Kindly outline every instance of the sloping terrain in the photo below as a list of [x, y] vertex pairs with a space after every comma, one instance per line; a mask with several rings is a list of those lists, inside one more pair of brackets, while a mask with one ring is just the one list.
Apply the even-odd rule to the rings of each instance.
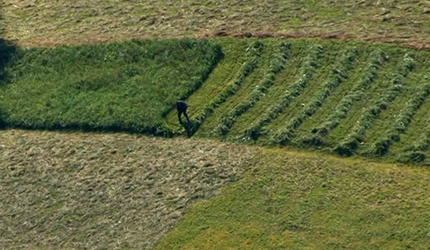
[[64, 46], [53, 48], [36, 48], [28, 49], [17, 47], [10, 48], [6, 46], [0, 50], [1, 55], [9, 57], [2, 65], [3, 74], [0, 80], [0, 109], [3, 115], [3, 121], [10, 126], [27, 128], [58, 129], [70, 128], [115, 130], [153, 133], [166, 133], [162, 128], [164, 115], [174, 108], [176, 99], [186, 98], [201, 85], [222, 56], [221, 47], [206, 40], [183, 39], [179, 40], [150, 40], [94, 45], [72, 46]]
[[426, 249], [430, 242], [428, 226], [430, 199], [429, 169], [410, 166], [399, 166], [348, 159], [341, 159], [321, 154], [254, 147], [202, 139], [164, 138], [122, 134], [72, 133], [9, 130], [0, 132], [0, 194], [2, 198], [0, 205], [0, 248], [5, 249], [97, 249], [116, 248], [137, 249], [216, 249], [390, 249]]
[[255, 170], [246, 172], [239, 181], [224, 189], [221, 194], [206, 202], [201, 202], [192, 207], [174, 229], [162, 239], [154, 249], [341, 249], [428, 249], [430, 242], [429, 209], [430, 173], [429, 169], [366, 162], [328, 157], [322, 154], [313, 154], [266, 148], [258, 152]]
[[190, 205], [201, 199], [206, 199], [218, 193], [223, 186], [238, 179], [244, 171], [250, 167], [255, 150], [247, 147], [205, 140], [168, 139], [122, 134], [65, 133], [9, 130], [0, 132], [0, 249], [125, 249], [149, 249], [181, 218]]
[[[155, 40], [71, 47], [16, 49], [5, 65], [0, 88], [0, 109], [3, 122], [10, 127], [53, 129], [73, 129], [140, 132], [168, 135], [183, 134], [264, 145], [313, 148], [346, 156], [359, 155], [393, 161], [429, 164], [429, 135], [428, 115], [430, 87], [430, 52], [407, 49], [394, 46], [323, 40], [247, 39], [220, 38], [209, 40]], [[179, 124], [174, 104], [176, 99], [186, 99], [192, 122], [183, 127]]]
[[[209, 77], [207, 82], [188, 99], [195, 135], [205, 137], [216, 137], [228, 140], [270, 145], [291, 145], [297, 147], [315, 148], [345, 156], [358, 155], [410, 162], [429, 163], [428, 113], [430, 86], [430, 53], [397, 48], [392, 46], [375, 45], [355, 43], [341, 43], [332, 41], [268, 39], [264, 40], [250, 40], [249, 48], [243, 51], [242, 67], [221, 67], [237, 61], [238, 51], [226, 46], [224, 58]], [[167, 118], [170, 124], [177, 123], [174, 110]], [[251, 53], [258, 44], [258, 54]], [[224, 81], [224, 88], [220, 87], [219, 78]], [[419, 143], [412, 138], [422, 137]], [[225, 43], [227, 39], [220, 42]]]
[[320, 37], [386, 42], [421, 48], [430, 48], [430, 2], [426, 0], [386, 0], [382, 1], [364, 0], [325, 0], [321, 1], [311, 0], [205, 0], [201, 1], [181, 0], [149, 1], [133, 0], [129, 1], [113, 0], [85, 0], [63, 1], [39, 0], [5, 0], [0, 3], [4, 20], [0, 22], [0, 26], [4, 27], [4, 37], [25, 46], [49, 46], [63, 44], [80, 44], [127, 40], [131, 38], [158, 38], [218, 36], [253, 36]]
[[[0, 6], [0, 249], [350, 249], [430, 249], [429, 170], [430, 158], [430, 2], [425, 0], [279, 0], [232, 0], [177, 1], [107, 0], [83, 1], [3, 0]], [[176, 99], [186, 99], [191, 122], [179, 125], [174, 105]]]

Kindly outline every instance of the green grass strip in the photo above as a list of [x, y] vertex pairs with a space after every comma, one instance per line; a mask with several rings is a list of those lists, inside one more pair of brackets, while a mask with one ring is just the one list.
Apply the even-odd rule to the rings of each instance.
[[[137, 132], [170, 136], [173, 132], [164, 126], [164, 117], [174, 106], [176, 100], [187, 98], [205, 81], [222, 56], [221, 46], [215, 42], [203, 39], [167, 39], [163, 40], [148, 40], [77, 46], [63, 46], [52, 48], [23, 48], [17, 47], [0, 71], [0, 98], [1, 120], [9, 127], [32, 129], [70, 129]], [[3, 58], [7, 51], [0, 46], [0, 57]], [[0, 59], [1, 64], [4, 59]]]
[[400, 162], [406, 163], [417, 162], [421, 162], [425, 161], [427, 157], [426, 156], [424, 152], [430, 149], [430, 118], [426, 121], [427, 127], [424, 129], [425, 133], [421, 136], [420, 140], [415, 143], [411, 146], [404, 147], [403, 150], [404, 153], [396, 159]]
[[383, 139], [379, 140], [373, 144], [369, 153], [375, 155], [382, 156], [388, 153], [391, 145], [396, 142], [400, 142], [400, 134], [406, 131], [413, 118], [417, 111], [423, 104], [426, 100], [430, 93], [430, 83], [426, 83], [423, 87], [416, 91], [417, 94], [413, 97], [404, 109], [397, 115], [393, 126], [389, 130]]
[[340, 85], [348, 76], [347, 72], [354, 67], [355, 61], [358, 51], [356, 48], [349, 48], [343, 55], [339, 61], [337, 65], [332, 71], [329, 77], [328, 81], [323, 84], [320, 91], [307, 103], [304, 108], [298, 115], [287, 122], [285, 127], [281, 129], [274, 133], [270, 139], [271, 142], [277, 144], [284, 145], [291, 141], [292, 137], [294, 137], [295, 130], [308, 118], [312, 116], [330, 95], [334, 89]]
[[280, 42], [278, 50], [274, 55], [272, 55], [273, 58], [270, 62], [269, 69], [256, 89], [254, 89], [250, 95], [232, 110], [230, 111], [219, 119], [218, 126], [214, 130], [215, 134], [223, 135], [227, 134], [237, 119], [239, 117], [246, 112], [258, 102], [264, 95], [270, 87], [275, 83], [276, 75], [284, 69], [287, 62], [288, 56], [291, 46], [291, 44], [287, 42]]
[[263, 114], [261, 118], [251, 124], [251, 126], [244, 130], [244, 137], [248, 139], [252, 139], [256, 140], [260, 136], [262, 127], [268, 124], [275, 119], [282, 113], [285, 108], [289, 106], [294, 99], [302, 94], [304, 90], [309, 84], [310, 80], [314, 74], [315, 70], [319, 67], [318, 61], [321, 56], [323, 49], [323, 47], [319, 45], [313, 45], [307, 52], [307, 59], [300, 70], [301, 76], [291, 87], [286, 90], [280, 102], [272, 106]]
[[233, 96], [241, 87], [246, 78], [258, 67], [258, 60], [260, 59], [264, 45], [260, 41], [255, 41], [247, 48], [246, 52], [246, 56], [248, 59], [241, 67], [236, 75], [234, 79], [227, 87], [227, 88], [208, 104], [206, 105], [201, 114], [197, 115], [195, 119], [193, 119], [192, 123], [192, 128], [190, 132], [192, 135], [197, 131], [200, 126], [215, 110], [218, 107], [228, 99], [228, 97]]
[[348, 156], [352, 155], [358, 147], [361, 142], [365, 139], [363, 138], [366, 131], [372, 124], [374, 120], [378, 118], [380, 113], [387, 108], [389, 104], [395, 100], [397, 96], [401, 93], [403, 88], [402, 84], [405, 82], [406, 78], [409, 74], [415, 67], [415, 63], [413, 59], [410, 54], [405, 54], [403, 61], [396, 76], [392, 80], [392, 86], [371, 106], [365, 110], [362, 116], [358, 121], [356, 125], [352, 128], [352, 132], [346, 136], [346, 138], [342, 141], [334, 148], [334, 152], [338, 153], [339, 155]]
[[387, 55], [379, 49], [372, 52], [368, 63], [360, 80], [356, 82], [356, 83], [351, 90], [340, 102], [337, 106], [332, 114], [328, 117], [325, 120], [321, 125], [313, 129], [312, 128], [312, 133], [317, 135], [302, 139], [303, 143], [311, 145], [319, 146], [324, 144], [324, 140], [322, 137], [328, 136], [328, 133], [337, 127], [342, 119], [346, 118], [349, 112], [352, 108], [355, 102], [360, 100], [365, 97], [365, 92], [369, 85], [373, 83], [378, 76], [378, 71], [382, 65], [384, 61], [388, 59]]

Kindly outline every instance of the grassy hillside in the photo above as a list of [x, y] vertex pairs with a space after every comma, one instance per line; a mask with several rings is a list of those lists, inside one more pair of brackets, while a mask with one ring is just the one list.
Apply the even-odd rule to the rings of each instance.
[[246, 146], [210, 140], [177, 138], [167, 139], [123, 134], [67, 133], [8, 130], [0, 132], [0, 234], [0, 249], [64, 249], [81, 248], [102, 249], [107, 248], [150, 249], [158, 242], [156, 249], [349, 249], [426, 249], [430, 242], [429, 211], [430, 171], [426, 168], [399, 166], [336, 158], [325, 155]]
[[154, 249], [427, 249], [430, 244], [430, 227], [428, 221], [430, 200], [427, 194], [430, 190], [429, 181], [430, 173], [428, 169], [367, 163], [360, 161], [334, 159], [325, 155], [312, 155], [276, 149], [264, 149], [255, 156], [258, 160], [253, 171], [248, 172], [236, 183], [228, 187], [219, 195], [207, 201], [194, 205], [177, 225]]
[[4, 28], [5, 38], [26, 46], [45, 46], [76, 43], [80, 44], [127, 40], [131, 38], [141, 38], [200, 37], [209, 35], [268, 36], [307, 37], [333, 37], [366, 41], [390, 42], [409, 46], [430, 48], [430, 3], [426, 0], [388, 0], [384, 1], [358, 0], [317, 1], [313, 0], [284, 0], [276, 1], [264, 0], [230, 1], [226, 0], [180, 1], [172, 0], [160, 1], [76, 0], [72, 1], [26, 0], [5, 0], [0, 3], [0, 7], [4, 18], [0, 23]]
[[207, 40], [151, 40], [72, 47], [42, 48], [25, 49], [19, 47], [9, 54], [10, 59], [3, 65], [4, 75], [0, 81], [0, 107], [4, 120], [9, 126], [31, 128], [72, 128], [122, 130], [159, 133], [163, 122], [162, 117], [174, 107], [176, 100], [185, 98], [201, 85], [222, 56], [220, 47]]
[[154, 40], [70, 47], [22, 49], [18, 47], [5, 67], [5, 72], [0, 90], [0, 108], [5, 124], [13, 127], [61, 129], [68, 128], [134, 131], [159, 134], [186, 133], [178, 123], [173, 101], [182, 98], [187, 99], [192, 124], [188, 128], [188, 135], [216, 138], [232, 141], [277, 146], [289, 146], [317, 149], [345, 156], [359, 155], [392, 161], [413, 162], [429, 164], [430, 140], [427, 111], [429, 107], [430, 83], [430, 53], [393, 46], [323, 40], [247, 39], [220, 38], [211, 40]]
[[[206, 137], [216, 137], [228, 140], [269, 145], [289, 145], [297, 147], [314, 148], [347, 156], [356, 154], [406, 162], [419, 162], [427, 164], [429, 155], [428, 120], [427, 110], [430, 104], [428, 97], [430, 93], [430, 52], [409, 50], [391, 46], [316, 40], [292, 40], [286, 41], [281, 39], [249, 40], [251, 47], [258, 43], [261, 51], [255, 58], [243, 52], [242, 67], [226, 67], [222, 65], [234, 65], [241, 50], [234, 49], [234, 43], [229, 43], [232, 39], [220, 39], [225, 56], [209, 77], [206, 83], [187, 99], [191, 106], [189, 112], [197, 128], [196, 135]], [[178, 123], [173, 111], [167, 118], [170, 124]], [[220, 79], [224, 81], [224, 87], [219, 87]], [[250, 70], [246, 67], [250, 62], [253, 66]], [[419, 137], [423, 137], [419, 143], [415, 140]]]
[[8, 130], [0, 132], [0, 197], [0, 249], [150, 249], [183, 215], [192, 204], [199, 200], [208, 198], [219, 193], [221, 187], [237, 180], [253, 161], [254, 149], [236, 145], [205, 140], [166, 139], [137, 136], [123, 134], [63, 133]]

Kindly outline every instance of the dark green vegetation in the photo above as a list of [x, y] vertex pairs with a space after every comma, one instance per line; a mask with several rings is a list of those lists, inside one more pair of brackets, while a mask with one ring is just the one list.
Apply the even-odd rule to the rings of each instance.
[[427, 249], [430, 244], [429, 208], [430, 174], [429, 169], [368, 163], [361, 161], [336, 159], [325, 155], [313, 155], [276, 149], [263, 149], [254, 157], [258, 160], [253, 171], [247, 171], [239, 181], [224, 189], [222, 193], [210, 200], [196, 204], [188, 212], [183, 220], [156, 245], [155, 249], [335, 249]]
[[177, 99], [185, 99], [197, 89], [207, 77], [222, 55], [220, 46], [206, 40], [186, 40], [152, 40], [71, 47], [64, 46], [51, 49], [37, 48], [28, 49], [18, 48], [10, 56], [10, 60], [4, 64], [2, 78], [0, 82], [0, 107], [4, 122], [13, 127], [59, 129], [66, 128], [120, 130], [156, 133], [164, 133], [162, 118], [173, 108]]
[[245, 170], [249, 169], [255, 150], [247, 147], [204, 140], [166, 139], [124, 134], [64, 133], [14, 130], [0, 131], [0, 249], [151, 249], [156, 242], [183, 217], [189, 206], [202, 199], [207, 199], [218, 193], [221, 187], [238, 179]]
[[[128, 131], [170, 135], [185, 133], [202, 137], [215, 137], [231, 141], [240, 141], [265, 145], [287, 145], [297, 147], [313, 148], [346, 156], [357, 155], [381, 158], [386, 160], [429, 164], [428, 134], [429, 84], [430, 52], [416, 51], [388, 45], [376, 45], [351, 42], [345, 43], [323, 40], [245, 39], [222, 38], [211, 40], [155, 40], [71, 47], [15, 49], [5, 64], [0, 90], [0, 111], [2, 122], [11, 127], [59, 129], [68, 128], [90, 130]], [[185, 131], [178, 123], [174, 103], [176, 99], [186, 99], [189, 105], [189, 112], [192, 122]]]
[[103, 41], [121, 41], [133, 38], [157, 38], [219, 36], [251, 36], [320, 37], [396, 43], [408, 46], [430, 48], [430, 2], [426, 0], [384, 0], [380, 1], [368, 0], [210, 0], [193, 1], [189, 0], [174, 0], [154, 1], [130, 0], [126, 1], [110, 0], [78, 0], [70, 1], [34, 0], [2, 0], [0, 6], [4, 19], [0, 21], [0, 26], [4, 27], [5, 38], [15, 41], [24, 46], [49, 46], [61, 44], [73, 44], [97, 43]]

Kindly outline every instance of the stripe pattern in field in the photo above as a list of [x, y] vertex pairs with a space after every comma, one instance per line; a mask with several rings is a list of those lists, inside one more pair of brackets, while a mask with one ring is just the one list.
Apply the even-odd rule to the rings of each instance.
[[[430, 76], [428, 72], [430, 57], [429, 52], [420, 52], [383, 45], [374, 45], [325, 41], [267, 39], [269, 40], [249, 40], [247, 46], [242, 46], [242, 55], [235, 58], [239, 64], [234, 67], [215, 68], [210, 77], [218, 79], [225, 75], [225, 82], [207, 82], [188, 99], [194, 106], [192, 115], [194, 134], [201, 137], [216, 137], [230, 141], [238, 141], [263, 145], [287, 145], [297, 147], [311, 147], [345, 156], [357, 154], [372, 157], [382, 157], [388, 160], [411, 161], [429, 164], [430, 150], [430, 128], [428, 116], [430, 89]], [[218, 65], [229, 65], [232, 59], [228, 54], [235, 54], [230, 50]]]

